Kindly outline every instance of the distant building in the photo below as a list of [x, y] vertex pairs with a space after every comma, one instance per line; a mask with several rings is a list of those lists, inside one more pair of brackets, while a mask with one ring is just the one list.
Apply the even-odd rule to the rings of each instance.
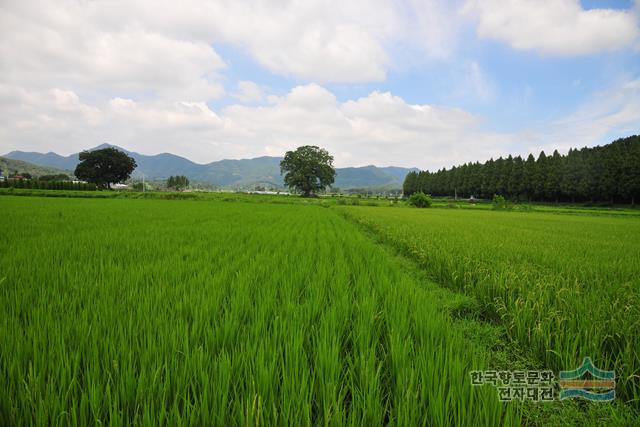
[[286, 191], [247, 191], [248, 193], [253, 194], [276, 195], [290, 195], [290, 193]]

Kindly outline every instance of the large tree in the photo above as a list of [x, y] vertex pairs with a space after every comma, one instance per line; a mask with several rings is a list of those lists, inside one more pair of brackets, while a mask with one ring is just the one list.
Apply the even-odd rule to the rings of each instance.
[[336, 173], [333, 163], [333, 157], [324, 149], [314, 146], [302, 146], [293, 151], [288, 151], [280, 164], [281, 174], [285, 174], [284, 181], [287, 186], [295, 189], [301, 192], [304, 197], [309, 197], [314, 196], [316, 192], [323, 190], [334, 182]]
[[96, 184], [99, 188], [110, 188], [110, 184], [122, 182], [129, 178], [131, 174], [137, 165], [134, 159], [121, 151], [111, 147], [103, 149], [91, 151], [84, 151], [79, 154], [79, 158], [80, 162], [77, 166], [74, 173], [77, 178]]
[[411, 170], [405, 177], [403, 184], [403, 194], [407, 197], [413, 194], [416, 190], [418, 186], [419, 176], [417, 172]]

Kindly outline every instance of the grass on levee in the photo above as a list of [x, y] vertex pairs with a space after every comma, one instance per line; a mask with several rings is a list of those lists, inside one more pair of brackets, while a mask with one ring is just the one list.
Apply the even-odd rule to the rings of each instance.
[[[339, 206], [356, 206], [408, 208], [407, 201], [399, 197], [375, 195], [349, 194], [323, 194], [316, 198], [304, 198], [299, 195], [291, 194], [268, 194], [250, 193], [243, 191], [202, 191], [198, 190], [181, 192], [171, 191], [153, 191], [143, 192], [127, 190], [98, 191], [55, 190], [12, 188], [0, 188], [0, 196], [17, 196], [63, 198], [132, 199], [175, 200], [212, 201], [287, 204], [320, 205], [324, 207]], [[613, 216], [640, 217], [640, 210], [637, 206], [591, 206], [590, 204], [548, 203], [509, 202], [506, 207], [509, 211], [533, 213], [543, 212], [548, 213], [593, 216]], [[472, 200], [444, 198], [433, 198], [433, 208], [443, 209], [492, 210], [493, 206], [490, 200]]]
[[528, 352], [545, 367], [556, 371], [573, 369], [581, 364], [583, 357], [590, 356], [599, 368], [616, 371], [617, 398], [637, 413], [640, 408], [640, 243], [640, 222], [638, 218], [560, 215], [541, 213], [500, 212], [433, 209], [380, 209], [346, 207], [341, 208], [344, 214], [418, 262], [431, 279], [474, 297], [484, 318], [497, 320], [503, 324], [510, 339]]
[[14, 197], [0, 197], [3, 214], [0, 233], [4, 250], [0, 265], [0, 425], [161, 424], [253, 425], [520, 425], [523, 417], [518, 405], [500, 404], [492, 387], [471, 387], [468, 371], [488, 367], [490, 354], [434, 302], [434, 293], [344, 218], [319, 206], [112, 199], [103, 200]]

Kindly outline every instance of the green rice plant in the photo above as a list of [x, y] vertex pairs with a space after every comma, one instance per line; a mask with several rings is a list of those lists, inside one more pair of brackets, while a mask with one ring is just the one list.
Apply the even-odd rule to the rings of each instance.
[[600, 368], [617, 371], [617, 396], [637, 410], [640, 406], [640, 276], [640, 221], [635, 217], [613, 217], [562, 215], [548, 213], [475, 211], [469, 210], [421, 210], [353, 209], [345, 207], [341, 211], [418, 261], [435, 281], [473, 296], [481, 303], [484, 317], [502, 321], [510, 338], [547, 367], [556, 371], [576, 368], [585, 356], [590, 356]]
[[492, 209], [495, 210], [506, 210], [508, 207], [507, 203], [505, 199], [502, 195], [494, 195], [492, 201]]
[[[4, 196], [0, 198], [4, 214], [0, 227], [0, 240], [5, 250], [0, 262], [0, 364], [0, 425], [337, 425], [519, 425], [522, 416], [518, 406], [500, 404], [493, 389], [471, 387], [468, 371], [488, 367], [486, 350], [470, 342], [446, 313], [435, 305], [426, 287], [392, 260], [387, 253], [341, 216], [317, 205], [223, 202], [203, 203], [189, 200], [32, 198]], [[397, 213], [403, 210], [370, 208]]]

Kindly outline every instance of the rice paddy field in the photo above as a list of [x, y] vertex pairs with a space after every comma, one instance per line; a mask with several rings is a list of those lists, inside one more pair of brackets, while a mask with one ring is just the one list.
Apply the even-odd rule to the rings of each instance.
[[473, 212], [448, 209], [374, 209], [363, 207], [346, 211], [347, 215], [419, 262], [435, 281], [475, 297], [482, 315], [503, 322], [509, 337], [531, 353], [547, 367], [557, 370], [580, 365], [582, 358], [588, 355], [602, 368], [616, 371], [618, 396], [638, 409], [640, 402], [640, 219], [636, 217], [604, 217], [512, 212], [479, 211]]
[[[380, 425], [602, 425], [635, 425], [638, 414], [640, 219], [632, 215], [619, 217], [469, 210], [325, 205], [321, 203], [254, 203], [220, 199], [206, 201], [111, 198], [97, 199], [2, 196], [0, 202], [3, 215], [0, 228], [0, 425]], [[525, 404], [499, 402], [495, 388], [471, 386], [469, 371], [493, 368], [499, 351], [501, 361], [530, 364], [555, 370], [576, 368], [584, 356], [591, 356], [598, 367], [616, 370], [618, 399], [614, 404], [550, 403]]]

